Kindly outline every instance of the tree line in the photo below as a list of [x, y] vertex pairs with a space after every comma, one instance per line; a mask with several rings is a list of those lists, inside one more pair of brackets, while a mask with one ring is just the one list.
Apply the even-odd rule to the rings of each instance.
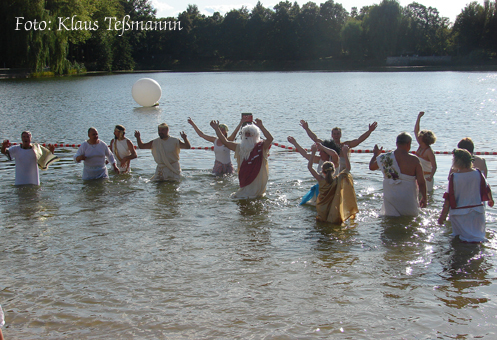
[[[346, 62], [359, 65], [367, 63], [384, 63], [386, 57], [406, 55], [433, 56], [452, 56], [467, 62], [492, 62], [497, 57], [497, 2], [486, 0], [483, 5], [476, 2], [469, 3], [452, 23], [435, 9], [415, 2], [403, 7], [395, 0], [384, 0], [378, 4], [352, 9], [350, 13], [339, 3], [329, 0], [319, 5], [311, 1], [301, 6], [295, 2], [281, 1], [272, 8], [267, 8], [260, 2], [250, 11], [245, 7], [234, 9], [222, 16], [218, 11], [210, 16], [202, 15], [196, 5], [190, 5], [176, 17], [158, 18], [150, 0], [12, 0], [0, 2], [1, 48], [0, 67], [27, 68], [37, 73], [47, 69], [56, 74], [65, 74], [82, 70], [98, 70], [105, 71], [141, 69], [161, 69], [197, 65], [211, 65], [241, 61], [284, 63], [290, 61], [329, 61]], [[145, 22], [152, 21], [179, 22], [181, 29], [171, 30], [144, 30], [122, 31], [103, 29], [87, 29], [97, 22], [103, 24], [107, 18], [122, 18], [126, 16], [131, 20]], [[66, 29], [75, 15], [79, 25], [85, 24], [86, 29]], [[55, 24], [64, 18], [64, 29], [57, 29]], [[39, 25], [36, 30], [35, 20]]]

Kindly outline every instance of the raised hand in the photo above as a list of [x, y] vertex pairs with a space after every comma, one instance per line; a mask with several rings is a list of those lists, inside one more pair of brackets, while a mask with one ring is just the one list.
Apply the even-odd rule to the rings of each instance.
[[376, 121], [371, 124], [369, 124], [369, 132], [373, 132], [377, 127], [378, 123]]

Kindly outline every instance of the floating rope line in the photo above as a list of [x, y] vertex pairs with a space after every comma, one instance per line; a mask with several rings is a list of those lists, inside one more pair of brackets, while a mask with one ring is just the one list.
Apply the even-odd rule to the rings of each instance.
[[[82, 144], [74, 144], [54, 143], [55, 148], [64, 148], [62, 147], [70, 148], [74, 148], [78, 147], [79, 148]], [[283, 144], [277, 143], [271, 143], [275, 146], [285, 149], [289, 151], [298, 152], [296, 148], [292, 146], [287, 146]], [[362, 150], [360, 149], [350, 149], [350, 153], [373, 153], [373, 150], [367, 149]], [[192, 147], [189, 149], [196, 150], [214, 150], [214, 145], [209, 147]], [[474, 152], [474, 155], [497, 155], [497, 152], [493, 151], [488, 152]], [[452, 154], [452, 151], [434, 151], [435, 154], [439, 154], [448, 155]], [[49, 145], [45, 143], [39, 143], [46, 148]], [[11, 143], [11, 145], [19, 145], [23, 143]], [[310, 152], [311, 150], [306, 148], [302, 148], [306, 151]], [[386, 153], [388, 150], [382, 150], [382, 153]], [[411, 151], [412, 154], [415, 154], [415, 151]], [[138, 149], [135, 144], [135, 149]]]
[[[296, 148], [292, 146], [287, 146], [282, 144], [276, 143], [272, 144], [276, 146], [290, 151], [298, 152]], [[359, 149], [350, 149], [351, 154], [352, 153], [373, 153], [373, 150], [367, 149], [363, 150]], [[497, 152], [474, 152], [475, 155], [497, 155]], [[435, 154], [441, 154], [448, 155], [452, 154], [452, 151], [434, 151]], [[310, 151], [310, 149], [304, 148], [302, 148], [306, 151]], [[382, 149], [382, 153], [386, 153], [387, 151]], [[412, 154], [415, 154], [415, 151], [411, 151]]]

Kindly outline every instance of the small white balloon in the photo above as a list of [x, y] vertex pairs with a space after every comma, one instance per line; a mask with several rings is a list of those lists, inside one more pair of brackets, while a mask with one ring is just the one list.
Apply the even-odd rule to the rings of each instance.
[[157, 105], [160, 98], [161, 98], [162, 92], [161, 88], [158, 82], [150, 78], [142, 78], [135, 82], [132, 88], [132, 95], [134, 100], [140, 105], [146, 107], [151, 107]]

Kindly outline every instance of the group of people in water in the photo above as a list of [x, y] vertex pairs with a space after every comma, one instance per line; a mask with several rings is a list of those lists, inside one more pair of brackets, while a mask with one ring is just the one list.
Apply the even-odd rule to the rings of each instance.
[[[433, 191], [433, 180], [437, 167], [435, 155], [430, 146], [437, 140], [432, 130], [420, 130], [420, 121], [425, 112], [419, 112], [413, 132], [419, 145], [415, 155], [410, 153], [412, 138], [406, 131], [398, 135], [395, 150], [387, 153], [375, 144], [369, 166], [369, 170], [381, 170], [383, 177], [383, 203], [380, 214], [388, 216], [417, 216], [420, 208], [427, 207], [427, 192]], [[349, 157], [350, 150], [366, 140], [377, 127], [377, 121], [370, 124], [368, 130], [357, 139], [341, 142], [341, 128], [332, 128], [330, 140], [324, 140], [317, 137], [306, 121], [301, 120], [300, 125], [314, 143], [309, 154], [291, 135], [287, 139], [307, 161], [307, 168], [317, 182], [303, 198], [301, 204], [316, 205], [317, 220], [340, 224], [358, 213]], [[252, 120], [252, 115], [243, 115], [239, 124], [228, 137], [228, 126], [213, 120], [209, 123], [215, 134], [209, 135], [200, 130], [190, 117], [187, 121], [199, 136], [214, 145], [215, 162], [212, 173], [217, 176], [235, 173], [230, 151], [234, 151], [237, 162], [237, 173], [240, 187], [233, 196], [237, 198], [257, 198], [265, 195], [269, 175], [268, 166], [268, 157], [273, 138], [260, 119]], [[438, 220], [441, 225], [449, 213], [454, 235], [467, 242], [485, 242], [485, 201], [491, 207], [494, 203], [489, 185], [486, 180], [487, 171], [484, 159], [473, 156], [474, 146], [470, 138], [463, 138], [453, 153], [453, 161], [443, 209]], [[125, 127], [117, 125], [114, 131], [114, 137], [109, 146], [98, 138], [98, 131], [93, 127], [88, 130], [88, 140], [81, 144], [74, 157], [75, 162], [84, 162], [82, 179], [86, 180], [108, 178], [107, 162], [117, 174], [130, 172], [130, 161], [138, 157], [133, 142], [125, 136]], [[158, 138], [144, 143], [138, 130], [134, 134], [139, 149], [150, 149], [157, 166], [152, 181], [177, 180], [181, 179], [180, 150], [192, 148], [185, 132], [180, 133], [181, 139], [170, 136], [168, 124], [163, 123], [158, 126]], [[54, 154], [54, 145], [48, 145], [48, 149], [31, 141], [31, 132], [23, 131], [21, 144], [12, 146], [8, 140], [3, 141], [1, 152], [16, 161], [15, 185], [40, 184], [38, 169], [44, 169], [59, 158]], [[238, 144], [235, 139], [241, 129], [241, 140]]]

